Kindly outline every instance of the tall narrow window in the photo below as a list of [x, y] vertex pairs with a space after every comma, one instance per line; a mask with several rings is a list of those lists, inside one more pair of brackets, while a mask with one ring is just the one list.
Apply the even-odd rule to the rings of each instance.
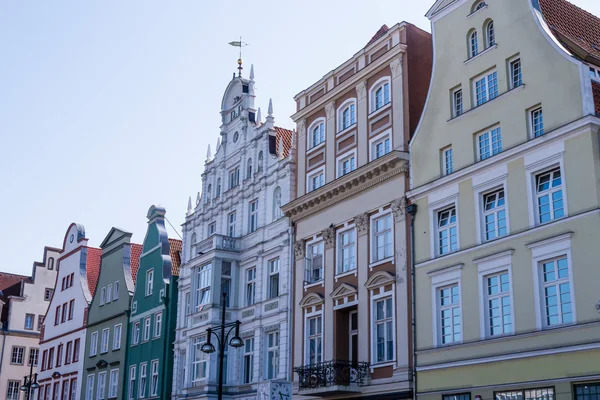
[[139, 343], [140, 337], [140, 332], [141, 330], [140, 325], [140, 321], [133, 322], [132, 345], [136, 345]]
[[147, 341], [150, 339], [151, 325], [151, 317], [146, 317], [144, 320], [143, 340], [143, 341]]
[[254, 305], [255, 301], [256, 281], [256, 269], [257, 268], [253, 267], [246, 270], [246, 306]]
[[489, 21], [486, 26], [486, 36], [487, 46], [488, 48], [493, 46], [496, 44], [495, 37], [494, 21]]
[[196, 293], [195, 295], [196, 299], [196, 311], [200, 311], [203, 305], [210, 303], [211, 287], [211, 278], [212, 264], [206, 264], [196, 269], [196, 287], [195, 285]]
[[[224, 306], [228, 308], [231, 302], [230, 298], [231, 296], [231, 262], [227, 261], [222, 261], [221, 274], [221, 287], [222, 293], [226, 293], [225, 302]], [[221, 298], [221, 303], [223, 303], [223, 298]]]
[[[13, 346], [12, 350], [11, 359], [11, 364], [19, 365], [23, 365], [24, 361], [25, 347], [17, 346]], [[51, 349], [52, 358], [53, 356], [53, 349]], [[50, 362], [50, 367], [48, 368], [51, 368], [52, 362]]]
[[80, 339], [75, 339], [73, 347], [73, 362], [78, 362], [79, 358], [80, 346]]
[[89, 356], [91, 357], [97, 355], [98, 331], [92, 333], [90, 341], [90, 345]]
[[111, 398], [115, 398], [117, 397], [119, 378], [119, 369], [112, 369], [110, 372], [109, 386], [108, 397]]
[[146, 364], [145, 362], [140, 364], [140, 372], [139, 381], [138, 396], [141, 400], [142, 399], [146, 397], [146, 392], [147, 366], [147, 362]]
[[283, 216], [281, 208], [282, 202], [282, 196], [281, 189], [278, 185], [274, 190], [273, 195], [273, 208], [272, 212], [273, 216], [273, 220], [275, 220]]
[[34, 320], [35, 318], [34, 314], [26, 314], [25, 316], [25, 320], [24, 329], [27, 330], [33, 330], [34, 326]]
[[153, 337], [158, 339], [161, 335], [162, 329], [162, 312], [158, 312], [160, 313], [155, 314], [154, 325], [154, 333]]
[[40, 349], [34, 348], [30, 348], [29, 353], [29, 357], [28, 366], [30, 366], [33, 364], [34, 368], [38, 366], [39, 350]]
[[96, 398], [98, 400], [103, 400], [107, 398], [105, 396], [106, 392], [106, 372], [100, 372], [98, 375], [98, 380]]
[[108, 352], [109, 344], [109, 335], [110, 329], [106, 328], [102, 330], [101, 343], [101, 354], [107, 353]]
[[508, 270], [485, 277], [486, 291], [486, 313], [485, 317], [487, 321], [488, 335], [493, 336], [507, 334], [513, 332], [510, 286]]
[[128, 400], [134, 400], [135, 398], [135, 387], [137, 374], [136, 369], [136, 365], [132, 365], [131, 367], [130, 365], [129, 377], [128, 396]]
[[318, 315], [307, 319], [307, 360], [307, 364], [315, 364], [319, 363], [323, 361], [322, 332], [322, 316]]
[[489, 131], [485, 132], [477, 136], [478, 152], [478, 157], [480, 161], [484, 160], [494, 155], [499, 154], [502, 150], [502, 143], [501, 132], [500, 128], [496, 128]]
[[341, 129], [339, 129], [340, 131], [344, 130], [348, 128], [356, 123], [355, 109], [355, 105], [354, 102], [343, 109], [341, 115], [341, 119], [340, 123]]
[[372, 238], [373, 241], [372, 246], [372, 262], [376, 262], [393, 257], [394, 246], [393, 244], [392, 221], [392, 217], [390, 213], [374, 220], [372, 226], [373, 231]]
[[269, 299], [279, 297], [279, 258], [268, 261], [269, 272], [269, 276], [268, 297]]
[[373, 104], [372, 111], [375, 111], [390, 103], [390, 86], [388, 81], [379, 85], [374, 88], [372, 100]]
[[159, 362], [158, 360], [154, 360], [153, 362], [152, 360], [151, 371], [151, 382], [150, 389], [151, 387], [150, 394], [152, 396], [157, 396], [158, 394], [158, 384], [159, 378], [158, 380], [159, 372]]
[[440, 342], [442, 344], [447, 344], [459, 342], [461, 341], [461, 318], [460, 297], [458, 284], [453, 284], [448, 286], [438, 289], [438, 319]]
[[204, 200], [206, 204], [210, 203], [211, 199], [212, 185], [210, 184], [209, 183], [206, 190], [206, 194], [204, 196]]
[[451, 208], [438, 212], [437, 218], [438, 220], [437, 240], [438, 254], [440, 255], [444, 255], [458, 250], [458, 231], [455, 206], [451, 207]]
[[309, 149], [310, 149], [317, 146], [325, 141], [325, 135], [324, 137], [325, 129], [325, 125], [322, 121], [316, 125], [311, 127], [310, 130], [310, 138]]
[[68, 380], [64, 380], [62, 386], [62, 400], [69, 400], [69, 382]]
[[483, 207], [485, 234], [485, 240], [492, 240], [507, 235], [506, 219], [505, 200], [504, 188], [484, 195], [483, 198]]
[[152, 295], [153, 291], [153, 269], [151, 269], [147, 271], [146, 276], [145, 295], [148, 296]]
[[193, 353], [192, 362], [192, 381], [196, 383], [207, 378], [208, 355], [201, 351], [201, 347], [206, 341], [206, 337], [197, 337], [193, 339], [193, 345], [192, 349]]
[[250, 179], [252, 176], [252, 160], [250, 157], [247, 162], [246, 175], [246, 179]]
[[453, 104], [453, 116], [455, 117], [460, 116], [463, 112], [463, 96], [462, 89], [458, 89], [454, 90], [452, 94]]
[[523, 84], [522, 81], [522, 73], [521, 62], [520, 58], [518, 58], [510, 62], [510, 78], [511, 88], [513, 89], [519, 87]]
[[315, 243], [308, 246], [307, 268], [306, 267], [305, 279], [306, 283], [313, 283], [321, 281], [323, 278], [323, 242], [321, 241], [316, 243]]
[[375, 326], [373, 332], [376, 339], [376, 362], [383, 362], [395, 360], [394, 353], [394, 330], [393, 326], [394, 322], [393, 304], [392, 297], [374, 301]]
[[261, 151], [259, 151], [258, 157], [257, 168], [257, 172], [261, 172], [263, 168], [263, 152]]
[[20, 381], [8, 381], [7, 384], [7, 394], [6, 399], [9, 400], [19, 400], [21, 394], [20, 393]]
[[543, 301], [545, 324], [548, 327], [562, 324], [573, 323], [571, 291], [569, 276], [569, 269], [568, 260], [566, 256], [561, 257], [543, 262], [541, 266]]
[[236, 212], [233, 212], [228, 214], [228, 236], [233, 237], [237, 236], [236, 235]]
[[257, 230], [258, 224], [258, 200], [255, 200], [249, 203], [249, 233], [255, 232]]
[[50, 257], [48, 260], [48, 270], [53, 270], [54, 268], [54, 258]]
[[276, 379], [278, 374], [279, 362], [279, 331], [267, 333], [267, 352], [266, 375], [266, 379]]
[[469, 35], [469, 58], [475, 57], [478, 53], [478, 38], [477, 31], [473, 30]]
[[564, 217], [565, 213], [563, 200], [562, 179], [560, 168], [556, 168], [536, 175], [536, 195], [537, 205], [538, 223], [545, 223]]
[[[63, 352], [64, 345], [62, 343], [58, 345], [57, 350], [57, 354], [56, 367], [57, 367], [61, 366], [62, 362]], [[70, 341], [69, 343], [71, 343]]]
[[238, 186], [239, 184], [239, 167], [237, 167], [229, 172], [229, 189], [231, 189]]
[[355, 257], [355, 229], [349, 229], [339, 234], [339, 255], [338, 268], [337, 273], [339, 274], [355, 270], [356, 266]]
[[94, 384], [95, 375], [90, 373], [87, 377], [86, 390], [86, 400], [93, 400], [93, 396]]
[[219, 177], [217, 180], [215, 195], [216, 198], [220, 197], [221, 193], [221, 180]]
[[107, 286], [106, 299], [106, 303], [108, 303], [112, 302], [112, 291], [113, 287], [112, 284], [110, 284]]
[[443, 175], [448, 175], [452, 173], [453, 171], [453, 157], [452, 148], [450, 147], [442, 150], [443, 162]]
[[244, 344], [243, 369], [243, 383], [249, 383], [253, 382], [254, 358], [253, 360], [254, 352], [254, 338], [248, 338], [250, 339], [245, 339]]
[[540, 107], [531, 111], [530, 122], [531, 120], [531, 132], [533, 137], [538, 137], [544, 135], [544, 128], [542, 108]]
[[117, 301], [119, 296], [119, 281], [117, 281], [114, 283], [113, 292], [113, 301]]

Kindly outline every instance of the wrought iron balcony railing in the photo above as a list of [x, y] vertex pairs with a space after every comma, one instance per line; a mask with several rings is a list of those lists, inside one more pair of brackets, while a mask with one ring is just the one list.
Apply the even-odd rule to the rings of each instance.
[[333, 360], [324, 362], [296, 367], [293, 369], [299, 376], [299, 390], [313, 389], [334, 386], [362, 386], [366, 385], [369, 372], [369, 363], [365, 362], [352, 362], [345, 360]]

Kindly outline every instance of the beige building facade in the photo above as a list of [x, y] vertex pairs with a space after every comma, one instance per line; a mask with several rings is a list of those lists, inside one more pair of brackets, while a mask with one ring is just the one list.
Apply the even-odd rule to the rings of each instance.
[[433, 34], [434, 56], [432, 81], [424, 112], [411, 144], [410, 201], [419, 208], [414, 221], [416, 294], [416, 343], [417, 397], [424, 399], [595, 399], [600, 391], [600, 295], [597, 287], [600, 277], [593, 250], [600, 236], [600, 200], [598, 188], [600, 168], [599, 127], [598, 52], [592, 43], [600, 31], [600, 21], [564, 0], [438, 0], [428, 12]]
[[390, 27], [383, 26], [368, 44], [351, 58], [295, 97], [298, 111], [292, 116], [297, 125], [295, 148], [297, 160], [296, 198], [281, 208], [291, 218], [295, 234], [293, 280], [293, 319], [292, 334], [293, 396], [300, 398], [409, 398], [412, 394], [410, 315], [410, 273], [407, 261], [407, 231], [404, 194], [408, 181], [408, 141], [420, 115], [425, 99], [431, 66], [431, 39], [429, 34], [406, 22]]

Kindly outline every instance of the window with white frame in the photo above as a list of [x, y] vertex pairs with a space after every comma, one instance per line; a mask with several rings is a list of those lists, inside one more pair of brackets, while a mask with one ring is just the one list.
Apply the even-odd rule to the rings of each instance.
[[473, 30], [469, 33], [468, 38], [468, 50], [469, 58], [471, 58], [477, 56], [478, 52], [478, 35], [476, 30]]
[[340, 232], [338, 235], [338, 264], [337, 273], [340, 274], [355, 270], [356, 268], [356, 245], [355, 241], [356, 233], [354, 228]]
[[309, 129], [309, 142], [308, 149], [311, 149], [319, 145], [325, 141], [325, 124], [323, 120], [319, 120], [313, 124]]
[[[12, 350], [11, 359], [11, 364], [19, 365], [23, 365], [24, 361], [25, 347], [19, 346], [13, 346]], [[50, 361], [50, 366], [52, 362], [53, 361]]]
[[482, 195], [483, 210], [484, 237], [486, 241], [495, 239], [504, 236], [508, 233], [507, 229], [506, 220], [505, 194], [503, 188], [486, 194]]
[[392, 214], [389, 213], [385, 215], [372, 220], [372, 226], [371, 230], [372, 234], [371, 257], [372, 262], [378, 262], [393, 257], [394, 246], [393, 241], [393, 225]]
[[279, 331], [275, 331], [267, 333], [267, 338], [266, 342], [267, 346], [266, 379], [276, 379], [278, 374], [279, 360]]
[[[513, 400], [517, 399], [536, 400], [545, 400], [556, 399], [555, 395], [554, 388], [535, 388], [537, 389], [523, 390], [504, 392], [495, 392], [495, 400]], [[594, 398], [588, 395], [585, 400]]]
[[106, 377], [107, 373], [105, 372], [100, 372], [98, 375], [98, 380], [96, 398], [98, 400], [103, 400], [107, 398], [105, 396], [106, 392]]
[[236, 235], [236, 213], [235, 211], [228, 214], [228, 236], [233, 237], [237, 236]]
[[269, 299], [275, 298], [279, 296], [279, 281], [280, 259], [278, 258], [268, 261], [269, 275], [269, 279], [268, 292], [267, 294]]
[[207, 236], [210, 236], [216, 233], [216, 222], [213, 221], [208, 225]]
[[495, 45], [496, 45], [495, 34], [494, 23], [491, 19], [486, 25], [485, 28], [486, 38], [486, 42], [487, 48], [491, 47]]
[[100, 306], [103, 306], [105, 304], [106, 300], [106, 287], [102, 287], [100, 293]]
[[444, 255], [458, 250], [458, 227], [456, 215], [456, 208], [453, 204], [453, 206], [437, 212], [437, 251], [438, 255]]
[[147, 271], [146, 276], [145, 295], [148, 296], [152, 295], [153, 291], [153, 269], [151, 269]]
[[110, 372], [108, 397], [111, 398], [115, 398], [117, 397], [119, 378], [119, 369], [112, 369]]
[[196, 285], [195, 289], [196, 307], [196, 311], [200, 311], [203, 305], [208, 304], [210, 301], [211, 287], [210, 282], [211, 278], [212, 264], [210, 263], [200, 267], [196, 269]]
[[391, 296], [383, 298], [378, 298], [373, 300], [373, 308], [374, 318], [373, 335], [375, 338], [376, 353], [374, 358], [377, 363], [392, 361], [395, 359], [394, 354], [394, 313], [393, 300]]
[[322, 168], [308, 174], [307, 177], [307, 192], [310, 192], [315, 190], [323, 186], [325, 182], [324, 169], [325, 168]]
[[146, 397], [146, 392], [147, 368], [147, 364], [145, 361], [144, 363], [140, 363], [140, 370], [139, 383], [138, 394], [138, 398], [142, 399]]
[[33, 366], [37, 367], [38, 365], [39, 353], [39, 349], [35, 348], [30, 348], [29, 351], [29, 357], [28, 366], [31, 366], [33, 363]]
[[101, 343], [101, 348], [100, 353], [103, 354], [108, 352], [109, 344], [109, 335], [110, 329], [106, 328], [102, 330]]
[[19, 400], [20, 396], [20, 381], [8, 381], [7, 386], [7, 395], [6, 399], [9, 400]]
[[257, 230], [258, 224], [258, 200], [255, 200], [250, 202], [248, 208], [249, 208], [248, 213], [249, 211], [249, 221], [248, 225], [249, 233], [251, 233]]
[[92, 333], [90, 340], [90, 347], [89, 354], [90, 358], [92, 356], [98, 355], [97, 354], [98, 332], [96, 331]]
[[351, 100], [344, 103], [338, 110], [338, 133], [352, 126], [356, 123], [356, 111], [355, 100]]
[[323, 340], [322, 335], [322, 314], [312, 316], [307, 315], [306, 322], [306, 360], [306, 364], [316, 364], [323, 361], [323, 348], [322, 344]]
[[134, 400], [135, 398], [135, 388], [137, 373], [136, 369], [136, 365], [131, 365], [133, 366], [130, 366], [129, 376], [128, 395], [127, 399], [130, 400]]
[[323, 278], [323, 266], [324, 262], [323, 255], [323, 241], [317, 241], [319, 242], [308, 244], [307, 246], [308, 248], [306, 261], [305, 282], [310, 284], [311, 283], [320, 282]]
[[344, 155], [338, 159], [337, 168], [337, 176], [338, 178], [347, 174], [355, 170], [356, 168], [356, 152], [352, 151]]
[[535, 138], [544, 135], [544, 129], [543, 116], [542, 107], [538, 107], [530, 111], [530, 128], [531, 136]]
[[238, 186], [239, 184], [239, 176], [240, 174], [239, 167], [235, 168], [229, 172], [229, 189], [231, 189]]
[[95, 375], [93, 374], [89, 374], [87, 375], [86, 392], [86, 400], [93, 400], [93, 395], [94, 385]]
[[475, 105], [479, 106], [491, 100], [492, 100], [498, 96], [498, 88], [497, 71], [493, 71], [493, 72], [477, 77], [473, 79], [473, 93], [475, 101]]
[[390, 83], [389, 78], [385, 77], [371, 89], [371, 113], [380, 109], [391, 102], [390, 94]]
[[254, 305], [255, 301], [256, 281], [256, 267], [246, 269], [246, 306]]
[[158, 394], [158, 384], [159, 378], [158, 380], [159, 372], [159, 361], [157, 360], [153, 360], [151, 366], [151, 377], [150, 392], [150, 396], [157, 396]]
[[192, 356], [192, 382], [198, 382], [207, 378], [208, 355], [201, 351], [201, 347], [206, 341], [206, 337], [197, 337], [193, 339]]
[[452, 116], [455, 117], [462, 115], [463, 111], [463, 95], [462, 88], [459, 88], [452, 91]]
[[452, 173], [453, 173], [453, 153], [451, 145], [450, 147], [445, 148], [441, 150], [442, 156], [442, 161], [443, 175], [448, 175]]
[[502, 152], [502, 144], [501, 131], [500, 127], [481, 133], [477, 136], [478, 156], [478, 160], [481, 161], [498, 154]]
[[118, 324], [114, 326], [113, 333], [113, 350], [117, 350], [121, 348], [121, 342], [122, 324]]
[[520, 57], [509, 61], [510, 85], [511, 89], [519, 87], [523, 84], [522, 79], [522, 69]]
[[136, 345], [139, 343], [140, 337], [140, 331], [141, 331], [140, 327], [140, 323], [141, 322], [137, 321], [133, 323], [133, 331], [132, 336], [133, 334], [132, 341], [132, 345]]
[[161, 335], [162, 329], [162, 311], [160, 312], [155, 314], [154, 333], [153, 337], [158, 339]]
[[459, 286], [457, 282], [444, 287], [437, 288], [438, 326], [438, 333], [439, 343], [443, 344], [448, 344], [460, 342], [462, 337], [461, 328], [461, 310]]
[[106, 299], [106, 303], [110, 303], [112, 300], [112, 292], [113, 286], [114, 285], [110, 284], [107, 286]]
[[119, 296], [119, 281], [115, 281], [117, 282], [114, 282], [113, 291], [113, 301], [117, 301]]
[[[231, 261], [222, 261], [221, 270], [221, 292], [227, 294], [224, 300], [225, 302], [225, 307], [230, 308], [231, 299], [230, 301], [231, 295]], [[221, 297], [221, 305], [223, 305], [223, 297]]]
[[591, 78], [597, 81], [600, 81], [600, 68], [598, 67], [593, 66], [589, 66], [589, 74]]
[[536, 195], [537, 219], [539, 224], [546, 223], [565, 216], [563, 197], [563, 190], [562, 177], [560, 167], [555, 168], [535, 175], [535, 182], [536, 186], [535, 191]]
[[35, 317], [34, 314], [26, 314], [25, 317], [25, 322], [24, 329], [29, 330], [33, 330], [34, 326], [34, 321]]
[[282, 202], [282, 197], [281, 188], [282, 187], [278, 186], [274, 189], [273, 194], [273, 200], [272, 207], [273, 205], [272, 216], [273, 220], [275, 220], [282, 217], [283, 215], [281, 208]]
[[389, 153], [390, 153], [392, 144], [391, 140], [391, 131], [387, 132], [374, 138], [370, 140], [370, 161], [377, 159]]
[[567, 256], [563, 255], [552, 259], [546, 260], [540, 263], [540, 269], [542, 288], [541, 292], [543, 301], [542, 304], [543, 309], [544, 325], [550, 327], [574, 322], [573, 317], [571, 287], [569, 269], [569, 264]]
[[243, 383], [249, 383], [253, 382], [254, 378], [253, 374], [254, 368], [254, 337], [244, 340], [243, 368]]
[[485, 302], [485, 315], [486, 333], [490, 336], [509, 334], [513, 332], [512, 308], [511, 303], [511, 287], [509, 273], [507, 270], [484, 276]]
[[143, 337], [143, 341], [147, 341], [150, 340], [151, 326], [151, 316], [144, 318], [144, 324]]

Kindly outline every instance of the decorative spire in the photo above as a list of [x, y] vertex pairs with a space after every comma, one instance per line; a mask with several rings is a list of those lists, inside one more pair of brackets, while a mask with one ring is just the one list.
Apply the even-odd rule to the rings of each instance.
[[262, 122], [262, 118], [261, 109], [259, 106], [257, 113], [257, 118], [256, 120], [258, 125], [260, 125]]
[[192, 208], [191, 196], [189, 196], [187, 211], [188, 215], [191, 214]]
[[268, 116], [272, 116], [273, 112], [273, 109], [272, 100], [270, 97], [269, 101], [268, 112]]
[[221, 139], [219, 136], [218, 138], [215, 152], [217, 153], [221, 145]]
[[250, 81], [254, 81], [254, 68], [252, 63], [251, 66], [250, 73], [249, 77]]
[[208, 144], [206, 160], [207, 162], [211, 160], [212, 155], [211, 152], [211, 148], [210, 144]]

